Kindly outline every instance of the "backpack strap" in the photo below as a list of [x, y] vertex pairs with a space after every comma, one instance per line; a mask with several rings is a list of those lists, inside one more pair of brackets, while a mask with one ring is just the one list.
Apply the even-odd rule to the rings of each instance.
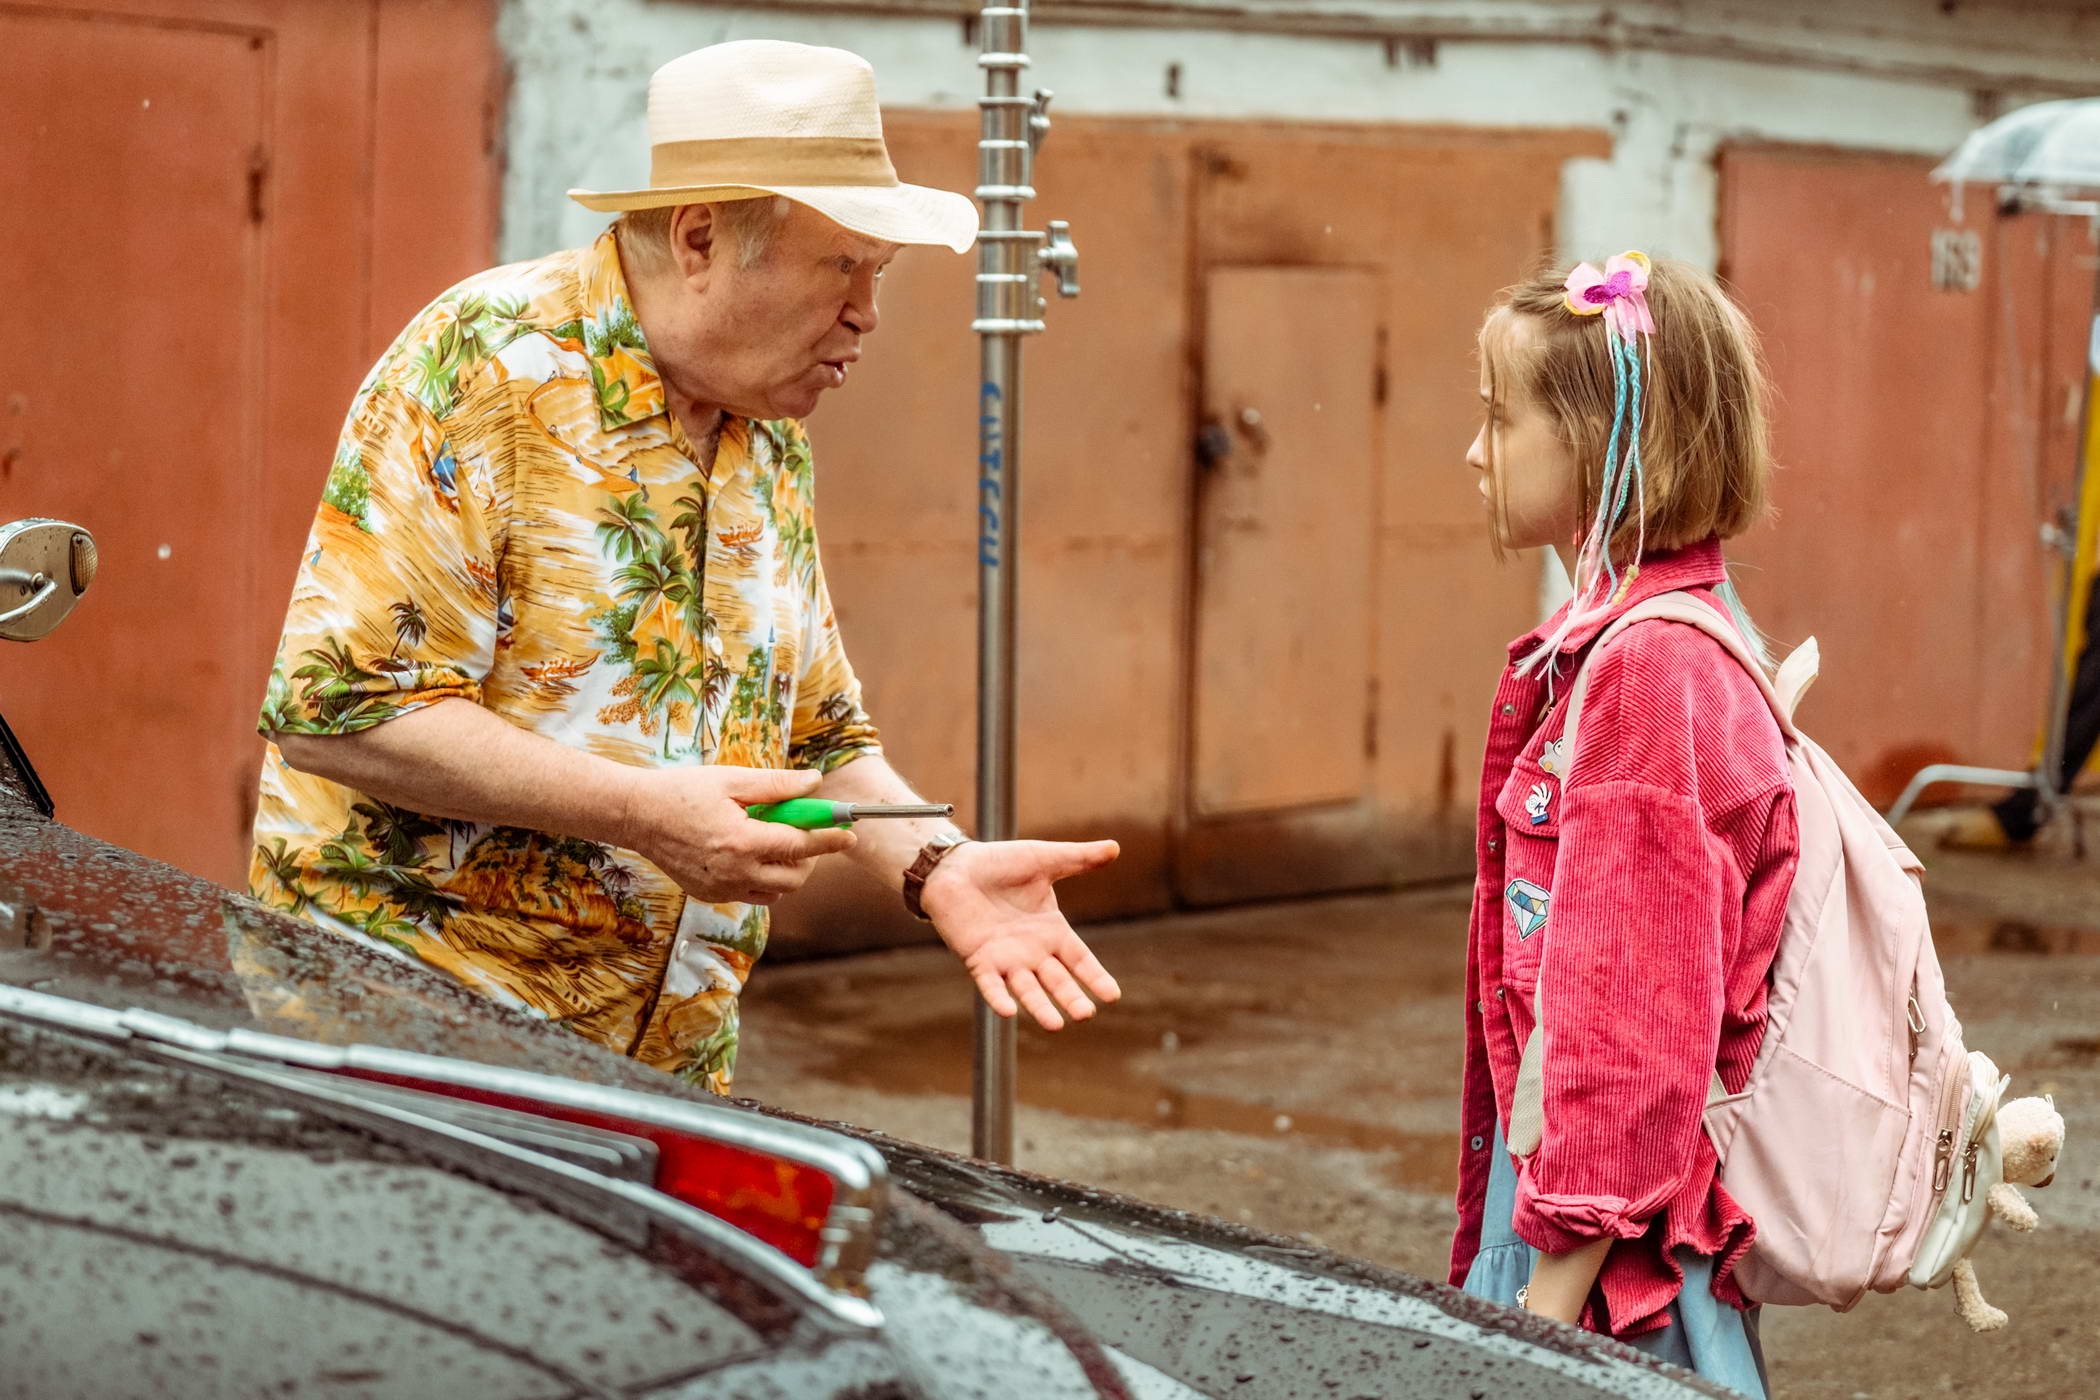
[[[1563, 756], [1560, 774], [1563, 790], [1574, 765], [1578, 728], [1594, 664], [1607, 646], [1631, 625], [1658, 618], [1697, 627], [1720, 643], [1757, 683], [1785, 740], [1791, 743], [1800, 737], [1792, 718], [1795, 706], [1817, 676], [1820, 652], [1812, 637], [1799, 646], [1782, 667], [1776, 680], [1765, 672], [1730, 619], [1711, 606], [1680, 590], [1646, 599], [1612, 622], [1592, 645], [1570, 688], [1562, 736]], [[1544, 1027], [1542, 950], [1539, 988], [1534, 1001], [1537, 1023], [1522, 1051], [1509, 1120], [1505, 1127], [1505, 1146], [1519, 1158], [1529, 1157], [1541, 1143], [1544, 1129], [1543, 1084]], [[1716, 1067], [1710, 1080], [1708, 1108], [1729, 1097]]]
[[1756, 682], [1784, 737], [1789, 743], [1799, 738], [1792, 717], [1794, 707], [1815, 678], [1820, 656], [1812, 637], [1790, 656], [1776, 683], [1756, 659], [1731, 620], [1711, 606], [1680, 590], [1646, 599], [1612, 622], [1592, 645], [1570, 688], [1563, 734], [1563, 784], [1574, 766], [1578, 728], [1593, 668], [1607, 646], [1634, 624], [1659, 618], [1695, 626], [1719, 642]]

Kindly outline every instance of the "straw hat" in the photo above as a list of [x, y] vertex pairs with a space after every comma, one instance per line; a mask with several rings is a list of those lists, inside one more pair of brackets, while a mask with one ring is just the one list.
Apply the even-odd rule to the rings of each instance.
[[961, 254], [975, 242], [979, 221], [974, 203], [960, 194], [900, 183], [884, 143], [872, 69], [865, 60], [844, 50], [756, 39], [695, 50], [660, 67], [651, 78], [647, 103], [652, 168], [649, 188], [607, 192], [571, 189], [568, 196], [591, 210], [607, 212], [778, 195], [808, 206], [854, 232], [890, 243], [944, 245]]

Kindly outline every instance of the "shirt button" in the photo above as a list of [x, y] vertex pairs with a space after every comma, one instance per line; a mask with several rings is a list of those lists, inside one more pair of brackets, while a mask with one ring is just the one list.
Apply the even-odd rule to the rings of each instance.
[[1482, 1136], [1476, 1135], [1470, 1139], [1469, 1147], [1474, 1151], [1479, 1151], [1483, 1149], [1485, 1145], [1485, 1140]]

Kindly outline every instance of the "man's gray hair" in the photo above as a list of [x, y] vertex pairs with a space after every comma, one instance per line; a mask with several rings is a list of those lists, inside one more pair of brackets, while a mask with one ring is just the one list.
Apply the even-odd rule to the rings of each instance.
[[[717, 233], [728, 238], [736, 249], [738, 265], [746, 269], [764, 261], [789, 213], [789, 201], [783, 197], [757, 198], [712, 202]], [[662, 206], [623, 212], [615, 223], [622, 251], [648, 268], [657, 271], [672, 264], [669, 243], [678, 206]]]

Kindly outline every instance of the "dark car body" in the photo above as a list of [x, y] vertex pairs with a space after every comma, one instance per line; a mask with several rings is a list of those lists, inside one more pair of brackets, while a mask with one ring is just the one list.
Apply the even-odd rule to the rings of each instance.
[[[1449, 1288], [1286, 1240], [740, 1101], [725, 1101], [476, 994], [416, 962], [313, 926], [70, 828], [42, 812], [21, 764], [0, 756], [0, 988], [21, 992], [0, 1013], [0, 1349], [0, 1395], [304, 1395], [950, 1396], [1575, 1397], [1720, 1394], [1609, 1341], [1466, 1297]], [[431, 1121], [327, 1070], [405, 1064], [420, 1055], [466, 1082], [496, 1072], [649, 1097], [673, 1120], [681, 1113], [872, 1165], [890, 1186], [868, 1211], [867, 1258], [825, 1290], [675, 1219], [657, 1233], [630, 1228], [652, 1212], [646, 1187], [602, 1185], [564, 1194], [529, 1129], [502, 1142]]]

